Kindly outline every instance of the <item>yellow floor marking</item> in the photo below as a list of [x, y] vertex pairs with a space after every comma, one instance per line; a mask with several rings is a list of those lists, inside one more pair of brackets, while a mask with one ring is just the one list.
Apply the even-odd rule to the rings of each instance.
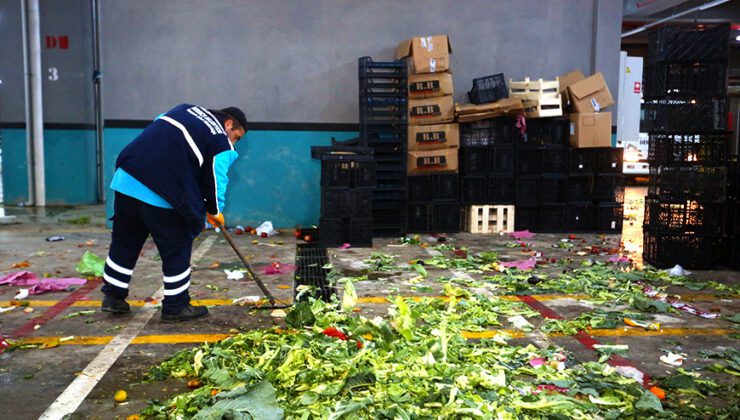
[[[705, 294], [696, 293], [680, 295], [682, 301], [687, 302], [699, 301], [716, 302], [722, 299], [739, 299], [740, 295], [729, 295], [725, 297], [718, 297], [711, 294]], [[549, 301], [562, 299], [585, 300], [593, 299], [588, 295], [584, 294], [538, 294], [530, 296], [540, 301]], [[218, 306], [229, 306], [233, 304], [233, 299], [195, 299], [190, 302], [195, 305]], [[358, 297], [358, 303], [371, 304], [384, 304], [389, 303], [387, 297], [377, 296]], [[36, 307], [49, 307], [54, 305], [59, 302], [56, 300], [28, 300], [29, 306]], [[90, 307], [101, 306], [101, 300], [83, 300], [72, 303], [72, 307]], [[447, 296], [406, 296], [405, 298], [419, 301], [424, 298], [429, 298], [447, 300]], [[129, 300], [130, 306], [137, 307], [143, 306], [147, 303], [143, 300]], [[494, 296], [507, 300], [519, 300], [515, 295], [496, 295]], [[11, 305], [11, 301], [0, 301], [0, 307], [6, 307]], [[267, 303], [264, 299], [261, 303]]]
[[698, 335], [728, 335], [738, 331], [734, 329], [724, 328], [663, 328], [658, 331], [651, 331], [638, 328], [631, 328], [627, 329], [621, 328], [615, 329], [593, 329], [586, 332], [593, 337], [628, 337], [651, 336], [676, 336], [687, 335], [691, 336]]
[[[712, 335], [716, 336], [734, 333], [736, 329], [724, 328], [664, 328], [659, 331], [648, 331], [637, 328], [626, 329], [618, 328], [616, 329], [595, 329], [586, 332], [590, 335], [596, 337], [629, 337], [652, 336], [694, 336], [698, 335], [707, 336]], [[225, 339], [234, 335], [230, 333], [213, 333], [211, 334], [180, 334], [146, 335], [138, 336], [132, 340], [131, 344], [172, 344], [213, 342]], [[30, 337], [22, 340], [22, 344], [32, 344], [41, 345], [58, 343], [63, 346], [70, 345], [104, 345], [110, 342], [113, 336], [76, 336], [60, 343], [61, 336], [43, 336], [41, 337]], [[471, 339], [491, 338], [500, 334], [505, 334], [512, 338], [526, 338], [528, 334], [521, 331], [508, 329], [500, 329], [496, 330], [487, 330], [478, 332], [468, 331], [461, 332], [464, 338]], [[553, 337], [564, 337], [565, 335], [557, 333], [547, 335]]]

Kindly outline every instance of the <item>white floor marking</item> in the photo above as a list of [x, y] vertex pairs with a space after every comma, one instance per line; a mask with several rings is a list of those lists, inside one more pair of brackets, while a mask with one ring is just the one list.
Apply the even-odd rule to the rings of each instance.
[[[63, 392], [47, 409], [39, 418], [45, 420], [60, 420], [75, 411], [102, 378], [157, 311], [155, 303], [147, 302], [127, 324], [118, 335], [113, 338], [98, 354]], [[191, 261], [200, 259], [210, 248], [216, 240], [217, 235], [212, 235], [205, 238], [192, 255]], [[163, 285], [151, 296], [157, 302], [162, 300], [164, 292]]]

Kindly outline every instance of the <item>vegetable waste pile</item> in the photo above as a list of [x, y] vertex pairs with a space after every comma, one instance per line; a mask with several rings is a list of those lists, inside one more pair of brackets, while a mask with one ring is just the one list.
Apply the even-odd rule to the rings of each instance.
[[[724, 294], [738, 294], [737, 287], [712, 282], [700, 283], [651, 269], [636, 270], [618, 260], [611, 263], [586, 260], [576, 268], [560, 269], [558, 274], [503, 268], [494, 252], [463, 252], [448, 244], [436, 250], [453, 251], [449, 257], [439, 253], [424, 259], [400, 263], [399, 257], [374, 251], [365, 262], [373, 272], [406, 271], [415, 278], [439, 284], [444, 296], [411, 298], [398, 295], [388, 296], [388, 315], [371, 318], [360, 315], [355, 285], [367, 280], [367, 276], [347, 277], [336, 271], [329, 277], [344, 288], [343, 299], [329, 303], [312, 299], [296, 304], [287, 314], [285, 327], [249, 331], [218, 342], [179, 352], [147, 374], [149, 382], [175, 377], [187, 383], [191, 390], [164, 401], [152, 401], [142, 418], [345, 419], [393, 418], [404, 419], [443, 418], [478, 419], [555, 418], [740, 418], [740, 353], [733, 347], [700, 355], [710, 361], [705, 367], [672, 369], [669, 375], [644, 382], [609, 363], [614, 354], [629, 356], [628, 345], [596, 345], [594, 361], [579, 361], [564, 349], [550, 342], [536, 345], [527, 342], [528, 333], [572, 335], [584, 330], [634, 327], [649, 330], [660, 328], [652, 319], [654, 312], [680, 314], [688, 311], [661, 292], [668, 287], [712, 288]], [[512, 294], [578, 293], [601, 305], [572, 319], [546, 319]], [[434, 276], [440, 269], [481, 274], [476, 277]], [[735, 316], [722, 318], [729, 328], [739, 321]], [[483, 294], [470, 292], [469, 286], [487, 291]], [[479, 331], [492, 332], [482, 338], [474, 338]]]

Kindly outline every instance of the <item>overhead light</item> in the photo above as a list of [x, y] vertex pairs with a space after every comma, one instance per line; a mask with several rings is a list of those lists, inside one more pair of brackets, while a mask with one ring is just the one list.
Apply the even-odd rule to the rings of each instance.
[[740, 42], [740, 35], [736, 36], [735, 40], [738, 42]]

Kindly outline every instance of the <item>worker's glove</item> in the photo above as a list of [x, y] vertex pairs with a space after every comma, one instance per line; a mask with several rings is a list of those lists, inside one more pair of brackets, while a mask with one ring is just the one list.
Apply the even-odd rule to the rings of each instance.
[[225, 224], [224, 217], [222, 213], [219, 212], [219, 213], [215, 215], [207, 214], [207, 221], [215, 228], [226, 225]]

